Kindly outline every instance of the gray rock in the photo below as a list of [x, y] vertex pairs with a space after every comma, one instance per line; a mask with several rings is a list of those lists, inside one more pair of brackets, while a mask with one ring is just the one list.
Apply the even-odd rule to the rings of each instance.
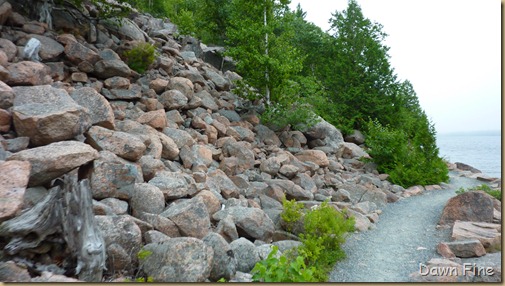
[[214, 252], [214, 254], [211, 273], [209, 277], [210, 281], [216, 281], [222, 278], [229, 280], [235, 274], [236, 270], [237, 262], [233, 251], [227, 241], [220, 235], [212, 232], [203, 238], [203, 242], [212, 248]]
[[141, 139], [134, 135], [118, 131], [114, 131], [98, 126], [92, 126], [86, 134], [87, 143], [91, 145], [100, 151], [104, 150], [109, 151], [127, 160], [136, 161], [140, 159], [144, 153], [146, 147]]
[[251, 271], [255, 264], [260, 261], [260, 258], [256, 246], [252, 242], [242, 237], [230, 243], [230, 246], [234, 254], [237, 261], [237, 265], [236, 270], [238, 271], [247, 273]]
[[153, 278], [154, 282], [205, 282], [209, 277], [212, 269], [213, 253], [212, 248], [208, 246], [200, 240], [195, 238], [183, 237], [185, 238], [173, 238], [167, 241], [159, 243], [151, 243], [144, 246], [144, 250], [152, 252], [141, 264], [141, 268], [148, 276]]
[[204, 77], [212, 81], [215, 85], [217, 90], [220, 91], [226, 91], [230, 89], [230, 82], [225, 78], [217, 72], [207, 67], [203, 67], [204, 75]]
[[154, 230], [156, 230], [170, 237], [180, 237], [181, 235], [179, 230], [177, 226], [174, 222], [167, 218], [156, 214], [145, 213], [141, 213], [139, 214], [138, 215], [139, 219], [153, 226]]
[[147, 213], [158, 214], [162, 213], [165, 207], [165, 202], [163, 194], [157, 187], [151, 184], [143, 183], [139, 184], [135, 184], [130, 202], [133, 216], [139, 217], [139, 213]]
[[163, 133], [172, 139], [180, 150], [183, 146], [187, 146], [190, 147], [196, 143], [189, 133], [183, 130], [171, 128], [163, 128]]
[[99, 203], [103, 204], [110, 208], [110, 209], [114, 215], [122, 215], [127, 214], [127, 213], [129, 206], [127, 202], [114, 198], [106, 198], [102, 200]]
[[168, 90], [164, 92], [159, 96], [158, 97], [159, 102], [167, 109], [170, 110], [174, 110], [179, 109], [185, 107], [188, 103], [188, 98], [181, 91], [173, 89], [174, 90]]
[[40, 56], [42, 60], [53, 60], [55, 59], [64, 52], [64, 46], [59, 43], [53, 39], [45, 36], [33, 34], [28, 35], [29, 38], [35, 38], [39, 40], [41, 44], [39, 55]]
[[465, 258], [472, 257], [479, 257], [485, 255], [486, 251], [483, 246], [481, 242], [477, 239], [473, 239], [469, 240], [463, 240], [451, 242], [446, 242], [442, 244], [447, 245], [452, 252], [457, 257]]
[[171, 239], [170, 237], [156, 230], [150, 230], [146, 232], [145, 232], [143, 236], [146, 243], [146, 244], [153, 243], [159, 243], [170, 240]]
[[90, 183], [93, 199], [103, 199], [109, 197], [113, 197], [127, 200], [131, 198], [132, 193], [135, 183], [143, 183], [144, 181], [142, 174], [142, 171], [139, 165], [120, 158], [114, 154], [108, 151], [101, 151], [98, 158], [93, 163], [90, 178]]
[[165, 172], [159, 172], [154, 178], [149, 181], [149, 183], [159, 188], [162, 192], [166, 200], [172, 200], [182, 198], [188, 196], [193, 196], [197, 192], [194, 179], [190, 175], [178, 172]]
[[168, 207], [169, 208], [160, 214], [160, 215], [168, 218], [176, 224], [183, 236], [188, 236], [202, 239], [204, 237], [210, 232], [210, 218], [202, 197], [194, 197], [194, 198], [175, 203]]
[[213, 215], [213, 218], [217, 220], [223, 219], [230, 215], [235, 223], [238, 232], [240, 236], [253, 239], [258, 239], [267, 242], [271, 240], [273, 233], [275, 229], [272, 221], [263, 210], [256, 208], [251, 208], [239, 206], [235, 206], [219, 211]]
[[106, 261], [108, 270], [113, 273], [123, 270], [132, 271], [136, 266], [138, 261], [137, 254], [141, 248], [142, 242], [142, 236], [140, 228], [138, 227], [133, 218], [127, 215], [122, 215], [120, 216], [95, 216], [96, 223], [102, 233], [106, 245], [107, 261]]
[[44, 145], [54, 142], [71, 139], [76, 136], [81, 134], [90, 127], [90, 119], [86, 109], [77, 104], [68, 94], [65, 90], [54, 88], [48, 85], [43, 86], [25, 87], [16, 87], [12, 89], [16, 95], [14, 102], [13, 115], [13, 120], [14, 126], [19, 136], [25, 136], [30, 138], [31, 143], [37, 146]]
[[238, 198], [240, 193], [238, 188], [233, 182], [223, 171], [219, 170], [214, 170], [216, 171], [209, 172], [206, 179], [206, 184], [210, 190], [217, 193], [222, 195], [225, 199], [234, 198]]
[[324, 120], [325, 119], [319, 118], [322, 120], [304, 132], [308, 139], [321, 139], [325, 146], [330, 148], [332, 152], [338, 154], [341, 148], [344, 141], [341, 132], [336, 128], [332, 125]]
[[98, 125], [112, 130], [115, 128], [114, 121], [114, 114], [112, 109], [108, 101], [100, 94], [94, 89], [89, 87], [82, 87], [84, 88], [77, 89], [70, 93], [70, 95], [74, 101], [86, 109], [90, 117], [90, 123], [93, 125]]

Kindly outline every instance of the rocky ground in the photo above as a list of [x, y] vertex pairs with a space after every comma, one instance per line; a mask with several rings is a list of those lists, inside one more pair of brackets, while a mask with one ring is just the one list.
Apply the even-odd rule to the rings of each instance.
[[[123, 281], [141, 276], [149, 277], [158, 282], [192, 282], [215, 281], [222, 277], [236, 281], [248, 281], [248, 273], [257, 261], [267, 256], [273, 243], [283, 250], [297, 245], [296, 237], [284, 230], [280, 220], [282, 198], [294, 199], [310, 206], [328, 199], [335, 208], [348, 210], [356, 219], [357, 232], [365, 232], [373, 228], [387, 204], [440, 186], [414, 187], [406, 190], [387, 181], [387, 175], [378, 173], [374, 165], [359, 159], [369, 156], [360, 146], [365, 141], [358, 132], [344, 140], [340, 131], [324, 121], [305, 131], [278, 130], [262, 125], [258, 116], [264, 107], [243, 100], [233, 92], [234, 81], [241, 77], [232, 71], [221, 72], [223, 59], [193, 38], [173, 38], [177, 27], [166, 21], [139, 14], [124, 21], [120, 27], [77, 19], [80, 13], [69, 9], [53, 13], [52, 29], [24, 13], [18, 2], [0, 0], [0, 207], [0, 243], [4, 249], [0, 257], [0, 281], [33, 282], [80, 281]], [[132, 71], [120, 57], [121, 51], [140, 42], [156, 44], [159, 53], [154, 64], [143, 75]], [[37, 39], [41, 43], [38, 57], [27, 53], [30, 39]], [[141, 248], [150, 254], [143, 258]]]

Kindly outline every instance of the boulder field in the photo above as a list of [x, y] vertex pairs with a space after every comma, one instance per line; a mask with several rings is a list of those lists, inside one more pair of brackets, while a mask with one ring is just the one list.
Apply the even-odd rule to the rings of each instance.
[[[221, 71], [225, 59], [219, 59], [218, 49], [207, 47], [194, 38], [174, 38], [177, 27], [168, 21], [141, 14], [125, 19], [121, 29], [94, 22], [81, 22], [71, 17], [79, 14], [59, 10], [53, 21], [53, 28], [23, 14], [18, 2], [2, 0], [0, 4], [1, 33], [0, 44], [0, 240], [4, 250], [0, 260], [0, 281], [13, 282], [125, 281], [144, 275], [158, 282], [192, 282], [215, 281], [222, 278], [233, 281], [249, 281], [248, 273], [258, 260], [266, 258], [271, 245], [278, 245], [281, 251], [298, 245], [297, 237], [284, 230], [280, 217], [283, 198], [299, 200], [309, 207], [327, 200], [338, 210], [347, 209], [355, 218], [357, 231], [366, 231], [374, 226], [384, 205], [421, 192], [427, 188], [419, 186], [406, 190], [387, 181], [387, 175], [378, 173], [374, 164], [362, 161], [369, 155], [357, 144], [363, 144], [363, 136], [357, 133], [344, 140], [340, 131], [323, 120], [303, 132], [287, 129], [275, 131], [262, 124], [259, 115], [265, 106], [251, 103], [234, 93], [235, 82], [241, 76], [231, 70]], [[120, 56], [123, 49], [147, 41], [157, 47], [156, 59], [145, 73], [140, 74], [130, 69]], [[85, 241], [70, 241], [71, 233], [88, 231], [97, 249], [75, 252], [76, 245], [86, 245]], [[71, 184], [89, 196], [89, 204], [67, 197]], [[85, 257], [92, 255], [104, 264], [92, 266], [103, 271], [103, 275], [91, 274]], [[27, 53], [27, 44], [33, 38], [40, 42], [38, 57]]]

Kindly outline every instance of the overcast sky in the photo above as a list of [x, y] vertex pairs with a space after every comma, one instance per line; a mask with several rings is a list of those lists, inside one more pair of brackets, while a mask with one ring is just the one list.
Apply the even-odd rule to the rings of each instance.
[[[357, 0], [363, 11], [364, 16], [383, 25], [383, 31], [389, 35], [384, 43], [390, 47], [390, 61], [400, 79], [408, 79], [413, 85], [422, 107], [433, 122], [439, 134], [452, 132], [494, 130], [501, 130], [501, 0]], [[319, 26], [325, 31], [329, 29], [328, 21], [332, 13], [346, 9], [348, 0], [292, 0], [290, 7], [294, 10], [299, 2], [303, 10], [307, 12], [306, 20]]]

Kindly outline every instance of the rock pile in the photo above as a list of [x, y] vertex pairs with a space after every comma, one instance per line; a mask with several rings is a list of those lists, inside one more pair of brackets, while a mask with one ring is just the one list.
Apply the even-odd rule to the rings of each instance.
[[[222, 72], [195, 55], [190, 44], [173, 39], [174, 24], [145, 15], [136, 15], [119, 29], [91, 23], [80, 26], [78, 21], [53, 21], [54, 30], [21, 14], [6, 1], [1, 1], [0, 19], [5, 19], [0, 41], [0, 225], [0, 243], [4, 246], [14, 240], [32, 239], [36, 242], [3, 254], [0, 264], [0, 280], [22, 282], [76, 281], [75, 263], [65, 257], [67, 244], [61, 237], [61, 228], [55, 227], [54, 233], [42, 239], [35, 232], [19, 238], [1, 226], [40, 204], [49, 194], [56, 178], [79, 168], [79, 178], [89, 180], [95, 222], [102, 234], [107, 260], [102, 281], [119, 281], [144, 275], [158, 282], [192, 282], [215, 281], [221, 278], [242, 281], [258, 260], [266, 257], [272, 243], [283, 250], [297, 245], [296, 236], [286, 232], [281, 224], [282, 198], [294, 199], [310, 206], [329, 200], [338, 209], [347, 209], [356, 219], [356, 230], [365, 231], [377, 223], [383, 205], [416, 193], [405, 193], [402, 187], [388, 183], [386, 175], [378, 173], [373, 165], [359, 159], [368, 156], [355, 142], [363, 144], [362, 135], [356, 134], [345, 142], [339, 130], [323, 120], [305, 132], [289, 130], [275, 132], [261, 124], [258, 114], [259, 106], [253, 106], [233, 93], [234, 80], [241, 77], [232, 71]], [[155, 43], [160, 53], [148, 71], [141, 75], [131, 70], [119, 55], [119, 50], [139, 42]], [[25, 58], [24, 50], [27, 42], [34, 38], [40, 41], [40, 62]], [[57, 31], [89, 31], [88, 36]], [[141, 251], [151, 254], [139, 259]], [[72, 27], [57, 27], [63, 23]]]

